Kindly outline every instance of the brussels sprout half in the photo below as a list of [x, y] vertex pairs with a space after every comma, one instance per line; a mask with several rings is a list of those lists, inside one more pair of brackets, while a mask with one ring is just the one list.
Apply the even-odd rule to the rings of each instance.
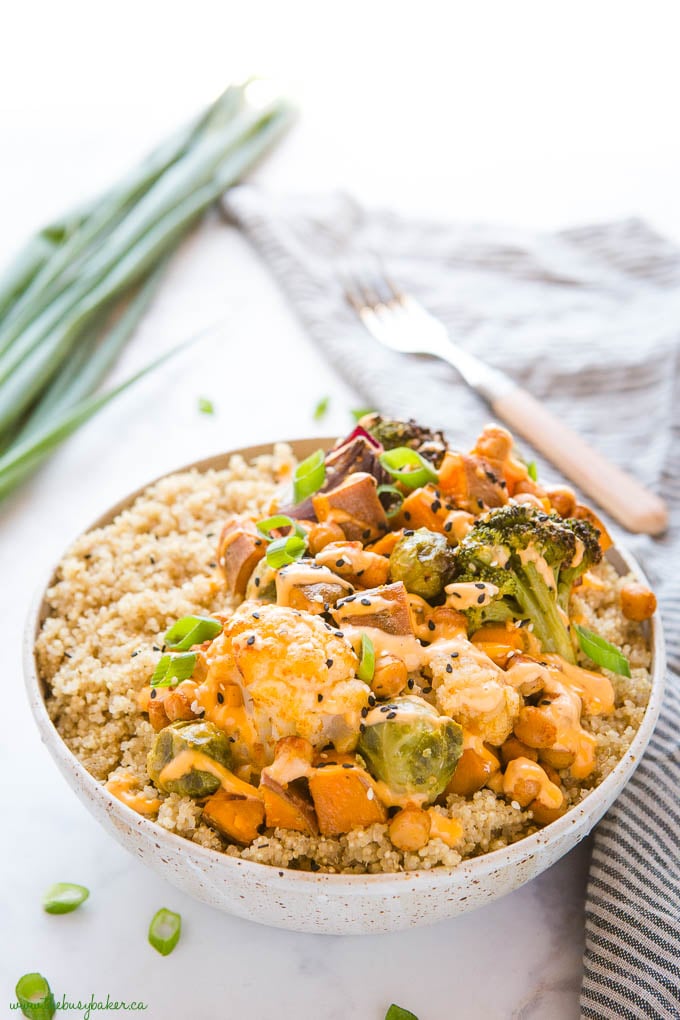
[[190, 768], [185, 774], [167, 781], [161, 784], [160, 777], [162, 770], [183, 751], [197, 751], [209, 757], [227, 769], [231, 769], [232, 763], [231, 750], [227, 735], [214, 724], [205, 720], [176, 721], [162, 729], [156, 735], [147, 759], [147, 767], [149, 775], [157, 787], [165, 792], [194, 797], [204, 797], [213, 794], [220, 786], [220, 780], [210, 773]]
[[357, 749], [372, 776], [383, 781], [396, 796], [411, 796], [419, 802], [431, 802], [443, 792], [453, 774], [462, 751], [462, 727], [450, 718], [441, 715], [423, 699], [415, 697], [402, 697], [374, 709], [366, 719], [366, 727], [361, 735]]
[[390, 556], [389, 564], [390, 580], [395, 581], [402, 581], [407, 591], [430, 601], [439, 597], [450, 580], [453, 572], [453, 551], [449, 546], [444, 535], [422, 528], [410, 533], [404, 534], [396, 544]]

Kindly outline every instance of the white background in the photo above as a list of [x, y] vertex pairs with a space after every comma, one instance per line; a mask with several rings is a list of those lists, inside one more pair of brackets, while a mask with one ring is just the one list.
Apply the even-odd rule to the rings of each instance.
[[[638, 214], [680, 241], [678, 106], [680, 91], [677, 4], [657, 2], [488, 3], [272, 2], [125, 3], [23, 3], [3, 10], [0, 61], [0, 263], [33, 228], [110, 182], [159, 138], [217, 93], [229, 79], [256, 73], [281, 80], [302, 106], [299, 124], [257, 176], [266, 187], [287, 192], [347, 188], [366, 201], [447, 218], [499, 221], [543, 228]], [[5, 1009], [18, 975], [37, 968], [69, 996], [140, 998], [149, 1003], [147, 1017], [308, 1017], [380, 1020], [392, 999], [411, 1007], [421, 1019], [576, 1017], [587, 848], [581, 848], [541, 879], [496, 905], [436, 928], [378, 939], [319, 938], [281, 933], [232, 919], [187, 900], [109, 842], [57, 775], [36, 735], [21, 688], [19, 637], [30, 595], [66, 543], [108, 504], [147, 479], [197, 456], [275, 437], [344, 430], [356, 398], [314, 351], [246, 242], [215, 219], [187, 242], [151, 312], [117, 370], [117, 377], [209, 323], [225, 322], [218, 332], [117, 402], [68, 443], [40, 474], [0, 510], [0, 617], [4, 626], [0, 763], [2, 795], [0, 926], [0, 1009]], [[147, 919], [161, 905], [181, 910], [186, 925], [182, 942], [173, 956], [163, 961], [145, 943]], [[59, 919], [40, 913], [42, 888], [59, 879], [89, 884], [92, 898], [79, 913]], [[331, 411], [320, 427], [311, 421], [312, 407], [323, 394], [331, 394]], [[219, 411], [213, 419], [196, 413], [198, 395], [210, 396]]]

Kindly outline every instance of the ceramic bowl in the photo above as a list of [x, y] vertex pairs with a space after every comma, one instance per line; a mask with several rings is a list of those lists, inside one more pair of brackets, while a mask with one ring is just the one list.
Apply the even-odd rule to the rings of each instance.
[[[124, 847], [181, 890], [218, 909], [260, 923], [296, 931], [332, 934], [381, 933], [429, 924], [475, 909], [517, 888], [547, 869], [588, 835], [630, 779], [650, 738], [660, 710], [665, 666], [662, 627], [657, 615], [649, 624], [653, 649], [653, 688], [643, 721], [624, 757], [600, 785], [559, 820], [512, 845], [460, 863], [457, 868], [374, 875], [339, 875], [284, 870], [228, 856], [202, 847], [168, 831], [125, 806], [92, 777], [64, 743], [46, 712], [44, 687], [38, 675], [34, 651], [36, 636], [47, 611], [46, 592], [54, 580], [54, 569], [30, 611], [25, 638], [25, 676], [29, 700], [42, 739], [68, 783], [95, 818]], [[248, 459], [271, 450], [271, 444], [233, 451], [185, 466], [201, 470], [225, 468], [235, 451]], [[622, 549], [610, 550], [607, 557], [621, 573], [631, 570], [645, 580], [635, 560]], [[137, 498], [142, 488], [103, 514], [91, 527], [104, 526]], [[302, 459], [327, 441], [317, 439], [292, 442], [296, 455]]]

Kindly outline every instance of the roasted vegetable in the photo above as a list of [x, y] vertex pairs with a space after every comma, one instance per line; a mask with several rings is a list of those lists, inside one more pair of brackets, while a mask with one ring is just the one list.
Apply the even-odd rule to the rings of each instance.
[[373, 709], [365, 719], [365, 729], [361, 735], [357, 749], [374, 778], [383, 781], [395, 797], [412, 798], [414, 803], [432, 802], [446, 787], [454, 771], [462, 749], [462, 728], [450, 718], [441, 715], [423, 699], [415, 697], [402, 697]]
[[218, 546], [218, 561], [222, 569], [229, 591], [241, 597], [245, 595], [247, 583], [255, 568], [266, 552], [266, 542], [263, 536], [258, 532], [254, 522], [246, 518], [236, 518], [225, 525], [221, 534]]
[[268, 603], [275, 603], [277, 598], [276, 585], [277, 571], [267, 563], [266, 558], [262, 558], [257, 564], [248, 581], [245, 593], [245, 600], [256, 600]]
[[410, 533], [405, 533], [397, 543], [390, 556], [390, 580], [395, 581], [402, 581], [407, 591], [429, 601], [439, 598], [453, 574], [453, 552], [443, 535], [422, 528]]
[[211, 759], [224, 768], [231, 769], [232, 759], [229, 742], [225, 733], [214, 724], [204, 720], [174, 722], [157, 733], [147, 759], [147, 769], [150, 777], [157, 787], [165, 792], [194, 797], [204, 797], [214, 793], [220, 786], [219, 777], [195, 767], [188, 757], [186, 769], [171, 778], [163, 777], [163, 770], [184, 752], [196, 752]]
[[252, 798], [235, 797], [224, 790], [220, 789], [208, 799], [203, 808], [202, 819], [228, 839], [246, 845], [250, 844], [257, 836], [265, 821], [265, 807], [261, 800]]
[[404, 584], [400, 581], [394, 583], [363, 591], [340, 600], [333, 611], [333, 616], [339, 626], [347, 625], [364, 628], [376, 628], [392, 635], [412, 635], [413, 631], [407, 595]]
[[361, 766], [350, 761], [336, 762], [329, 761], [317, 768], [309, 780], [309, 787], [313, 799], [320, 832], [324, 835], [336, 835], [386, 820], [386, 810], [376, 796], [371, 778]]
[[562, 603], [566, 604], [573, 581], [601, 557], [596, 531], [585, 521], [559, 518], [525, 505], [509, 505], [490, 512], [478, 520], [453, 553], [456, 581], [492, 584], [498, 589], [497, 600], [466, 610], [472, 632], [486, 622], [511, 617], [530, 621], [544, 651], [555, 652], [571, 663], [575, 661], [573, 645]]
[[386, 515], [377, 493], [377, 484], [375, 478], [367, 473], [355, 472], [333, 489], [318, 493], [311, 498], [316, 518], [321, 522], [331, 521], [338, 524], [349, 541], [371, 542], [389, 530]]
[[361, 418], [359, 424], [364, 428], [387, 450], [407, 446], [417, 451], [437, 465], [442, 461], [446, 448], [444, 437], [441, 431], [434, 431], [421, 426], [413, 419], [403, 420], [393, 419], [373, 413]]

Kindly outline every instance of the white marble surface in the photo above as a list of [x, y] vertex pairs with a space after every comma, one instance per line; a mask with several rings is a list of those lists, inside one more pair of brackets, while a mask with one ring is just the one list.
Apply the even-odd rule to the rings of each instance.
[[[315, 937], [279, 932], [224, 916], [177, 893], [104, 836], [54, 770], [37, 737], [24, 697], [20, 669], [20, 635], [29, 597], [65, 544], [104, 507], [149, 478], [196, 457], [274, 437], [344, 430], [359, 398], [322, 362], [243, 239], [215, 219], [184, 245], [161, 294], [115, 374], [120, 376], [166, 347], [218, 319], [225, 327], [126, 395], [73, 438], [35, 479], [0, 510], [0, 616], [4, 628], [0, 765], [3, 810], [0, 843], [0, 1008], [5, 1010], [18, 975], [38, 968], [69, 998], [134, 998], [148, 1003], [147, 1016], [167, 1020], [236, 1016], [248, 1020], [277, 1016], [380, 1020], [391, 1000], [411, 1008], [422, 1020], [530, 1018], [565, 1020], [578, 1016], [587, 848], [582, 846], [532, 884], [476, 913], [429, 929], [378, 938]], [[646, 27], [620, 5], [572, 6], [569, 22], [556, 26], [541, 5], [499, 6], [464, 14], [426, 4], [418, 27], [405, 6], [344, 4], [335, 24], [326, 5], [268, 3], [240, 14], [211, 3], [192, 3], [192, 24], [152, 2], [133, 7], [121, 2], [115, 19], [97, 24], [90, 5], [26, 5], [14, 12], [0, 76], [3, 187], [0, 191], [0, 262], [30, 228], [110, 178], [186, 111], [213, 93], [232, 67], [271, 70], [293, 80], [306, 108], [296, 132], [258, 175], [268, 187], [322, 189], [338, 185], [405, 209], [550, 227], [589, 219], [641, 213], [666, 232], [680, 238], [680, 213], [675, 194], [680, 158], [671, 130], [679, 75], [671, 44], [674, 13], [656, 2], [645, 5]], [[148, 918], [162, 904], [182, 912], [185, 933], [173, 956], [163, 960], [145, 943]], [[39, 909], [42, 890], [57, 879], [84, 883], [93, 891], [89, 902], [73, 916], [49, 917]], [[313, 406], [323, 394], [331, 395], [330, 413], [319, 426], [310, 420]], [[214, 418], [196, 412], [200, 394], [215, 401]], [[389, 40], [376, 71], [376, 41], [388, 25]], [[258, 379], [258, 396], [239, 383], [241, 379]], [[38, 38], [30, 31], [37, 10], [43, 20]]]

